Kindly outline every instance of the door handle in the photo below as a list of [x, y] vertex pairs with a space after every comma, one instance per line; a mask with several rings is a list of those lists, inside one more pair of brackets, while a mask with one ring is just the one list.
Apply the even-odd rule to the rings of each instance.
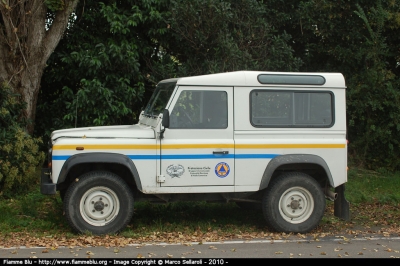
[[224, 154], [229, 154], [229, 151], [213, 151], [213, 154], [221, 154], [226, 155]]

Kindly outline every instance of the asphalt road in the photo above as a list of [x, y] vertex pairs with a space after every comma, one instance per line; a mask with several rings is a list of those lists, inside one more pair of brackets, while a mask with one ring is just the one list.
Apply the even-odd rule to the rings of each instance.
[[[374, 235], [375, 236], [346, 236], [326, 237], [322, 239], [300, 238], [293, 236], [285, 240], [259, 240], [255, 239], [250, 241], [236, 240], [221, 242], [174, 244], [161, 243], [155, 244], [133, 245], [122, 247], [60, 247], [56, 249], [37, 247], [30, 248], [22, 247], [16, 247], [0, 249], [0, 256], [4, 265], [8, 263], [5, 259], [35, 259], [37, 265], [37, 259], [92, 259], [106, 259], [102, 262], [111, 265], [121, 264], [132, 265], [132, 259], [144, 258], [152, 260], [161, 258], [168, 259], [182, 259], [194, 263], [188, 259], [202, 259], [200, 264], [230, 264], [234, 264], [228, 259], [237, 258], [353, 258], [400, 258], [400, 236], [387, 237]], [[207, 260], [212, 258], [226, 259], [224, 261]], [[50, 260], [54, 264], [54, 260]]]

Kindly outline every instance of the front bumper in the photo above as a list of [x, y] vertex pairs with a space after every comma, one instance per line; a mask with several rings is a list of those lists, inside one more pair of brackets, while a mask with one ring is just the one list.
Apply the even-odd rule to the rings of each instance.
[[41, 175], [40, 189], [41, 193], [47, 195], [51, 195], [56, 194], [56, 184], [52, 183], [52, 180], [50, 179], [51, 169], [49, 168], [42, 168]]

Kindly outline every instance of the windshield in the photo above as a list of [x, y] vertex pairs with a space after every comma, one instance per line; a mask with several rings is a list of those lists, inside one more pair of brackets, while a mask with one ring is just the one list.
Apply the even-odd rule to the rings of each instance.
[[144, 114], [150, 116], [157, 116], [161, 113], [162, 113], [165, 108], [176, 85], [176, 80], [175, 82], [171, 82], [159, 83], [150, 99], [150, 100], [144, 111]]

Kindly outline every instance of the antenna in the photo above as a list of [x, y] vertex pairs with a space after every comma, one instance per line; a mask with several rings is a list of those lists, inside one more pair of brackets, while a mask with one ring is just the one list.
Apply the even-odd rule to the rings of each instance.
[[75, 119], [75, 129], [77, 126], [77, 114], [78, 100], [78, 92], [77, 94], [76, 106]]

